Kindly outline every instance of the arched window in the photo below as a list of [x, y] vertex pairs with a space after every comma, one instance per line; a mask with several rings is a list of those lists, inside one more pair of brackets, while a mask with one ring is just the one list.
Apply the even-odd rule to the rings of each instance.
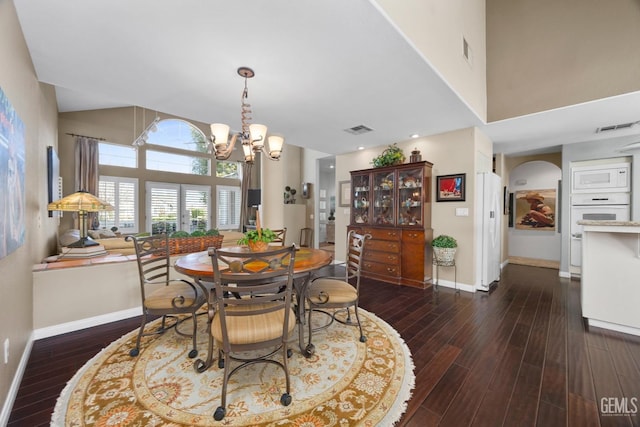
[[149, 144], [203, 153], [207, 153], [208, 143], [206, 136], [199, 128], [184, 120], [171, 118], [173, 119], [164, 119], [157, 122], [155, 126], [150, 129], [146, 141]]
[[[146, 169], [205, 176], [209, 176], [211, 172], [211, 158], [208, 154], [208, 143], [204, 134], [201, 130], [192, 124], [182, 119], [165, 119], [159, 121], [150, 127], [145, 139], [149, 147], [146, 151]], [[183, 154], [162, 150], [160, 146], [187, 152]]]

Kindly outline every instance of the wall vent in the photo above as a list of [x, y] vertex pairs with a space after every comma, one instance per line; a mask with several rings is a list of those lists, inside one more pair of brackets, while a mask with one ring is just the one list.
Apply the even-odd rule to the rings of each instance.
[[639, 123], [640, 123], [640, 121], [636, 122], [633, 122], [614, 125], [604, 126], [596, 129], [596, 133], [599, 133], [613, 131], [617, 130], [628, 129]]
[[372, 129], [364, 125], [359, 125], [351, 128], [345, 129], [345, 132], [355, 135], [358, 135], [370, 132], [374, 129]]

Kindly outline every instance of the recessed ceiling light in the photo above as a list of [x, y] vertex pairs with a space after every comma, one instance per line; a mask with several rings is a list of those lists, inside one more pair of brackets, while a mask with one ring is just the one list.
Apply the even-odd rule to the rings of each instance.
[[330, 167], [329, 168], [333, 169], [334, 167], [334, 165], [332, 164], [328, 166]]
[[415, 139], [416, 138], [420, 137], [419, 136], [418, 134], [411, 134], [410, 137]]
[[359, 150], [364, 150], [365, 147], [364, 146], [360, 146], [356, 148]]

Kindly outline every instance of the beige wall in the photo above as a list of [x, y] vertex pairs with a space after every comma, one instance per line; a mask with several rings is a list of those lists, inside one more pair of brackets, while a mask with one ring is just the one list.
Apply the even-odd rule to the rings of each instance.
[[539, 2], [528, 0], [487, 0], [487, 65], [488, 118], [489, 122], [640, 90], [640, 54], [640, 1], [634, 0], [583, 1], [579, 0], [551, 1]]
[[57, 220], [49, 218], [46, 209], [47, 203], [46, 146], [57, 146], [56, 134], [57, 114], [54, 91], [52, 87], [38, 83], [12, 1], [0, 0], [0, 55], [3, 59], [0, 68], [0, 86], [24, 124], [26, 152], [25, 201], [25, 220], [26, 234], [24, 244], [14, 252], [0, 260], [0, 314], [0, 353], [4, 352], [2, 346], [7, 337], [10, 342], [9, 359], [6, 365], [0, 357], [0, 401], [5, 402], [33, 329], [32, 292], [32, 266], [47, 255], [47, 247], [54, 245]]
[[[468, 1], [462, 0], [411, 0], [407, 1], [389, 0], [375, 0], [390, 19], [423, 56], [442, 76], [451, 87], [476, 113], [484, 121], [487, 116], [485, 18], [485, 0]], [[470, 64], [463, 56], [463, 37], [467, 40], [472, 52]]]
[[[459, 268], [457, 276], [458, 283], [472, 285], [475, 280], [474, 264], [475, 254], [474, 214], [475, 198], [475, 178], [477, 158], [481, 156], [491, 159], [492, 143], [475, 128], [461, 130], [402, 142], [398, 144], [403, 150], [407, 159], [414, 147], [421, 151], [422, 159], [433, 163], [433, 181], [431, 186], [432, 202], [432, 225], [434, 236], [445, 234], [451, 235], [457, 239], [459, 246], [456, 256], [457, 264], [461, 266], [469, 266], [469, 268]], [[466, 173], [466, 200], [462, 202], [435, 202], [435, 185], [436, 175]], [[386, 148], [385, 146], [342, 155], [336, 157], [336, 186], [339, 181], [350, 180], [350, 171], [370, 168], [372, 159], [381, 153]], [[336, 217], [336, 242], [346, 242], [346, 230], [349, 220], [349, 208], [337, 206]], [[335, 255], [336, 260], [344, 260], [345, 248], [337, 243]], [[444, 271], [452, 269], [443, 269], [440, 273], [443, 280], [453, 282], [453, 271]], [[469, 216], [455, 216], [455, 208], [469, 208]]]

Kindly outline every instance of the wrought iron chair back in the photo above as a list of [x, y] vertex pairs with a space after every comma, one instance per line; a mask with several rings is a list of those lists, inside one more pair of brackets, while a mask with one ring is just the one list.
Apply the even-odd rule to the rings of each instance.
[[[331, 317], [330, 322], [318, 329], [328, 327], [336, 318], [337, 309], [345, 309], [347, 314], [343, 323], [352, 324], [350, 308], [354, 308], [357, 323], [360, 333], [360, 341], [365, 343], [366, 337], [363, 332], [358, 313], [359, 290], [365, 243], [366, 239], [371, 239], [371, 234], [359, 234], [352, 230], [347, 235], [346, 261], [345, 266], [345, 275], [341, 277], [315, 277], [307, 290], [306, 300], [310, 309], [308, 322], [309, 328], [309, 343], [305, 350], [306, 355], [311, 355], [315, 351], [311, 342], [311, 337], [314, 330], [312, 324], [312, 313], [316, 311], [323, 312]], [[326, 310], [334, 310], [332, 313]]]
[[[200, 287], [189, 281], [181, 279], [171, 279], [170, 274], [170, 249], [167, 235], [161, 234], [146, 237], [126, 236], [125, 241], [133, 241], [138, 269], [143, 312], [141, 324], [136, 343], [136, 347], [130, 350], [130, 354], [133, 358], [139, 354], [141, 338], [148, 335], [162, 333], [175, 326], [177, 332], [182, 335], [189, 335], [192, 339], [192, 348], [188, 354], [191, 359], [197, 356], [196, 339], [197, 324], [196, 313], [206, 301], [204, 293]], [[162, 325], [156, 332], [144, 332], [145, 326], [150, 316], [162, 315]], [[190, 314], [193, 323], [192, 334], [185, 334], [178, 331], [177, 326], [189, 317], [179, 317], [179, 315]], [[168, 320], [174, 320], [169, 325]]]
[[276, 238], [270, 242], [271, 247], [272, 246], [285, 246], [287, 228], [285, 227], [281, 229], [277, 229], [271, 230], [276, 234]]
[[[287, 341], [296, 324], [296, 318], [292, 308], [293, 270], [295, 259], [295, 245], [261, 252], [245, 252], [241, 253], [212, 248], [208, 251], [212, 260], [214, 276], [213, 289], [215, 296], [215, 309], [210, 311], [211, 329], [208, 354], [212, 354], [214, 341], [218, 349], [218, 366], [224, 370], [221, 404], [214, 413], [214, 418], [219, 421], [224, 418], [226, 411], [227, 387], [230, 377], [241, 368], [256, 363], [270, 363], [282, 367], [286, 381], [286, 390], [281, 397], [281, 403], [286, 406], [291, 403], [290, 383], [287, 359], [291, 354]], [[238, 354], [238, 352], [255, 351], [255, 355], [248, 357], [246, 353]], [[240, 362], [236, 367], [231, 367], [231, 361]], [[281, 353], [281, 359], [275, 356]], [[265, 350], [259, 353], [255, 350]]]

